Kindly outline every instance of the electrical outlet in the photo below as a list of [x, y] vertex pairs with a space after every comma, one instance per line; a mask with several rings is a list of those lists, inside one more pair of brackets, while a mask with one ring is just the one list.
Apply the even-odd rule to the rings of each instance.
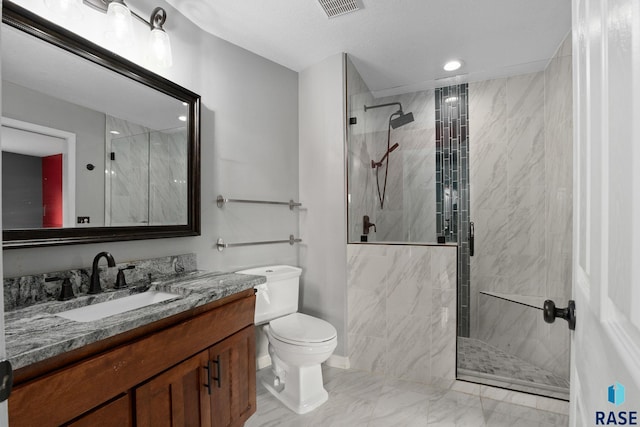
[[90, 223], [90, 217], [88, 216], [78, 216], [77, 219], [77, 223], [80, 224], [86, 224]]

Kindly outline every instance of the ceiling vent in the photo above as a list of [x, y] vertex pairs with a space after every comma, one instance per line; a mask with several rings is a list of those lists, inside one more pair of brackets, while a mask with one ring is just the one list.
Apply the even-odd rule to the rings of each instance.
[[329, 18], [332, 18], [356, 11], [360, 9], [360, 7], [357, 0], [318, 0], [321, 6]]

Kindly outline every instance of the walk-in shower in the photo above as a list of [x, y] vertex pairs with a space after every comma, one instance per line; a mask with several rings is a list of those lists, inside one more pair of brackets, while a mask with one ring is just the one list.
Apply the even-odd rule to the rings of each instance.
[[[563, 323], [545, 324], [542, 311], [543, 300], [568, 301], [571, 287], [572, 174], [571, 109], [571, 37], [567, 37], [553, 58], [527, 65], [527, 71], [497, 70], [498, 77], [431, 85], [432, 89], [379, 97], [369, 90], [352, 62], [347, 59], [348, 229], [350, 243], [376, 243], [372, 245], [360, 245], [351, 252], [380, 262], [393, 245], [457, 248], [456, 276], [457, 379], [563, 399], [568, 399], [569, 373], [569, 331]], [[381, 316], [387, 306], [405, 297], [382, 285], [372, 285], [371, 300], [353, 303], [361, 313], [367, 304]], [[446, 307], [431, 304], [421, 293], [427, 286], [416, 290], [411, 315], [417, 318], [415, 305], [425, 304], [425, 311], [430, 310], [431, 326], [438, 325], [450, 316]], [[369, 346], [382, 345], [374, 331], [354, 330], [354, 339]], [[377, 363], [395, 363], [391, 360], [369, 359], [365, 351], [355, 363], [379, 369]], [[376, 106], [399, 106], [395, 119], [405, 126], [392, 127], [393, 116]], [[364, 274], [370, 282], [377, 267], [373, 265], [366, 271], [350, 271], [350, 275]], [[377, 171], [389, 168], [383, 183], [377, 184]], [[449, 289], [437, 289], [429, 298], [443, 298]], [[441, 271], [434, 254], [427, 269]], [[407, 280], [415, 282], [414, 270], [407, 270]], [[413, 113], [406, 119], [402, 107]], [[374, 297], [386, 291], [387, 299]], [[424, 274], [425, 280], [433, 280], [433, 275]]]

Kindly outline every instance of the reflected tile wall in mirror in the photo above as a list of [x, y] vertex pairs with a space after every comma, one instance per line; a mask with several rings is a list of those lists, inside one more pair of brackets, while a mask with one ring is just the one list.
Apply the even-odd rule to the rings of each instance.
[[109, 225], [171, 225], [187, 223], [187, 135], [186, 128], [178, 128], [161, 131], [157, 131], [111, 116], [107, 116], [107, 149], [105, 170], [108, 178], [105, 205], [105, 215]]

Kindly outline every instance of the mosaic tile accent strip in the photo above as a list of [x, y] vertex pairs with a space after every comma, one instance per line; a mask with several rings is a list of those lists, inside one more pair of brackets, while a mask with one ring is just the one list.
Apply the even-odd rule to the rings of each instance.
[[463, 84], [435, 89], [436, 129], [436, 228], [437, 236], [444, 236], [446, 241], [457, 243], [459, 248], [458, 265], [458, 336], [470, 336], [470, 264], [469, 241], [470, 216], [469, 177], [469, 121], [468, 84]]

